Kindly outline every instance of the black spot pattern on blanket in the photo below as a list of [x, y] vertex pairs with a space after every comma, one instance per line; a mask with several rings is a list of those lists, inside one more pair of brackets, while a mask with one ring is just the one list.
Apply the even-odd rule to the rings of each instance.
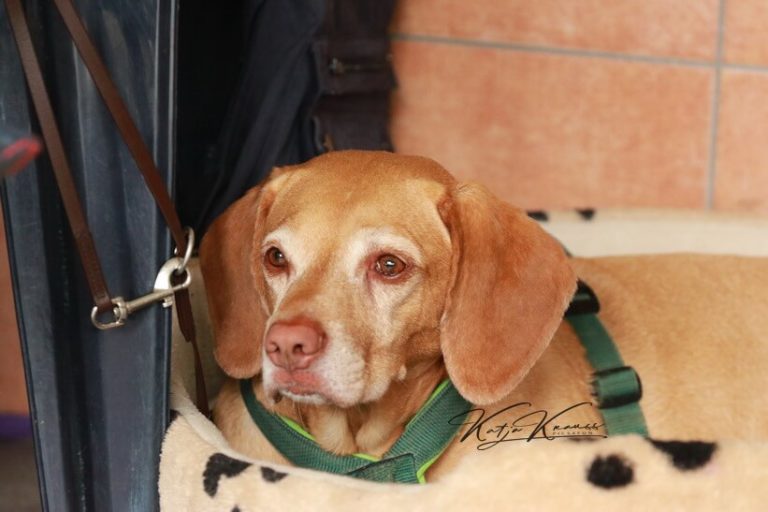
[[695, 441], [688, 442], [674, 441], [663, 441], [649, 440], [653, 446], [668, 455], [671, 459], [674, 466], [679, 469], [684, 471], [697, 469], [707, 464], [711, 459], [717, 447], [715, 443]]
[[221, 453], [215, 453], [209, 459], [203, 474], [203, 484], [205, 492], [210, 496], [214, 497], [218, 490], [219, 482], [222, 476], [231, 477], [236, 476], [249, 467], [252, 464], [229, 457]]
[[232, 508], [231, 512], [241, 512], [240, 508], [237, 506], [236, 506]]
[[596, 210], [592, 208], [587, 208], [585, 209], [576, 209], [576, 211], [583, 220], [588, 221], [592, 221], [596, 213]]
[[286, 473], [280, 472], [268, 467], [262, 466], [261, 469], [262, 477], [266, 482], [274, 483], [278, 482], [288, 475]]
[[531, 219], [541, 222], [547, 222], [549, 218], [549, 214], [545, 211], [539, 210], [535, 210], [531, 211], [528, 211], [527, 214]]
[[587, 480], [594, 485], [607, 489], [626, 486], [632, 482], [634, 477], [634, 471], [631, 463], [621, 455], [612, 454], [605, 457], [598, 456], [594, 459], [587, 472]]

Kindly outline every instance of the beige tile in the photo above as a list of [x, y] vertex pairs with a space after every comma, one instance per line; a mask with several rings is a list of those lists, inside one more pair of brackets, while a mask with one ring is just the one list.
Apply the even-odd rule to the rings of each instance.
[[726, 3], [724, 42], [724, 58], [726, 62], [733, 64], [768, 65], [768, 3], [764, 0], [731, 0]]
[[399, 41], [394, 46], [395, 66], [401, 86], [393, 98], [392, 134], [397, 148], [400, 152], [427, 155], [439, 161], [461, 179], [473, 179], [489, 185], [500, 196], [524, 208], [636, 206], [704, 207], [710, 116], [711, 71], [706, 69], [620, 62], [615, 60], [556, 56], [489, 49]]
[[759, 74], [724, 70], [721, 81], [721, 98], [716, 177], [715, 182], [715, 206], [719, 209], [768, 213], [768, 74]]
[[713, 60], [716, 53], [718, 10], [718, 0], [475, 0], [402, 0], [398, 5], [393, 26], [395, 32], [569, 48], [659, 56]]

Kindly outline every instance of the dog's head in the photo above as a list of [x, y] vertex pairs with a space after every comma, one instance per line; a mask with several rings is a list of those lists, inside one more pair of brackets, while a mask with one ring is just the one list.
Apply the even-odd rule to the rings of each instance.
[[267, 396], [283, 395], [300, 402], [346, 407], [379, 399], [393, 382], [443, 357], [447, 372], [462, 395], [476, 404], [492, 403], [512, 391], [548, 345], [575, 288], [575, 277], [560, 246], [522, 212], [498, 200], [482, 186], [459, 184], [432, 160], [380, 152], [332, 152], [297, 166], [276, 169], [264, 185], [251, 190], [216, 220], [203, 240], [200, 253], [216, 344], [215, 357], [224, 371], [234, 378], [249, 378], [261, 372]]

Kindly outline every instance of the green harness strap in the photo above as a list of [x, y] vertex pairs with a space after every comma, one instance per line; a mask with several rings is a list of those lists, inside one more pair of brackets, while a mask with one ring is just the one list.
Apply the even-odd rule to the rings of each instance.
[[[449, 380], [443, 381], [418, 412], [408, 423], [399, 439], [381, 459], [364, 454], [341, 456], [329, 453], [321, 448], [311, 435], [294, 422], [266, 410], [256, 399], [251, 382], [247, 379], [240, 382], [241, 393], [251, 417], [274, 447], [287, 459], [297, 466], [379, 482], [424, 483], [426, 470], [434, 463], [453, 439], [460, 428], [466, 415], [473, 407], [456, 390]], [[456, 419], [449, 424], [451, 418]]]
[[604, 420], [607, 435], [639, 434], [647, 436], [648, 432], [643, 414], [639, 402], [642, 396], [642, 388], [640, 378], [633, 368], [625, 365], [611, 337], [595, 313], [569, 315], [567, 318], [586, 350], [586, 356], [593, 368], [593, 392]]

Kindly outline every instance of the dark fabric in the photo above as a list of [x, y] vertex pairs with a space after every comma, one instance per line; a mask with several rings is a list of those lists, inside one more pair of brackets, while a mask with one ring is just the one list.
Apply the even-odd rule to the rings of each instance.
[[389, 106], [389, 92], [397, 85], [392, 67], [388, 29], [395, 5], [395, 0], [328, 0], [325, 19], [314, 46], [319, 84], [322, 93], [317, 102], [313, 117], [318, 145], [324, 150], [356, 149], [393, 150], [388, 131]]
[[323, 0], [255, 0], [246, 5], [243, 17], [246, 28], [245, 49], [241, 74], [224, 122], [213, 162], [202, 177], [199, 192], [205, 195], [198, 200], [194, 219], [188, 219], [201, 232], [230, 204], [267, 175], [273, 166], [303, 161], [317, 154], [309, 117], [318, 94], [312, 50], [313, 38], [323, 19], [324, 4]]
[[[395, 85], [387, 31], [395, 4], [395, 0], [244, 0], [242, 10], [244, 36], [241, 53], [231, 41], [221, 44], [221, 59], [239, 60], [241, 70], [236, 85], [227, 91], [228, 67], [215, 64], [215, 55], [206, 55], [213, 75], [221, 73], [224, 84], [218, 91], [209, 79], [206, 87], [184, 94], [190, 85], [181, 84], [180, 131], [192, 138], [179, 141], [179, 162], [178, 195], [184, 221], [202, 235], [212, 221], [247, 190], [263, 180], [273, 167], [303, 162], [325, 151], [344, 149], [393, 149], [388, 132], [389, 92]], [[205, 143], [211, 129], [199, 125], [217, 120], [215, 115], [194, 114], [196, 108], [210, 111], [221, 102], [221, 95], [231, 96], [215, 147]], [[195, 60], [182, 56], [180, 61], [186, 70]], [[199, 92], [216, 92], [213, 98]], [[198, 121], [194, 127], [182, 120]], [[198, 145], [193, 139], [203, 138]], [[199, 52], [200, 45], [191, 47]]]

